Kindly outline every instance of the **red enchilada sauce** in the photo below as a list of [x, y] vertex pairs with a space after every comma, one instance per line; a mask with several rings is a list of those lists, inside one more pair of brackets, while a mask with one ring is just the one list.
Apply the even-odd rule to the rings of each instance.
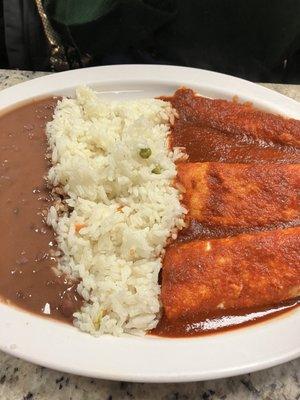
[[[300, 163], [300, 146], [294, 146], [300, 142], [300, 122], [292, 120], [286, 120], [278, 116], [258, 111], [249, 104], [242, 105], [237, 103], [220, 100], [213, 100], [197, 97], [191, 89], [180, 89], [171, 97], [162, 98], [171, 102], [172, 106], [177, 110], [178, 116], [172, 128], [170, 137], [171, 147], [184, 147], [189, 157], [189, 162], [255, 163]], [[282, 303], [267, 307], [256, 307], [251, 309], [229, 310], [218, 310], [212, 314], [194, 313], [173, 320], [169, 319], [163, 314], [157, 326], [151, 333], [161, 336], [173, 337], [194, 336], [222, 331], [251, 324], [261, 320], [265, 320], [297, 307], [300, 301], [296, 298]], [[179, 232], [176, 242], [184, 242], [192, 240], [222, 238], [248, 232], [255, 232], [263, 230], [274, 229], [273, 226], [264, 227], [260, 226], [248, 229], [205, 226], [196, 221], [191, 220], [188, 227]], [[294, 221], [276, 226], [283, 228], [296, 225]], [[293, 135], [282, 134], [286, 131]]]
[[82, 302], [76, 291], [77, 282], [69, 282], [62, 276], [57, 276], [51, 269], [58, 264], [54, 256], [57, 249], [53, 230], [45, 222], [45, 216], [49, 208], [53, 203], [53, 198], [44, 178], [49, 168], [50, 164], [46, 157], [47, 142], [45, 132], [45, 124], [52, 119], [54, 109], [58, 100], [57, 98], [46, 98], [25, 104], [4, 113], [0, 118], [0, 219], [1, 223], [0, 236], [1, 249], [0, 256], [0, 297], [9, 304], [16, 305], [33, 312], [65, 321], [72, 321], [72, 314], [80, 308]]
[[170, 320], [163, 314], [157, 326], [152, 332], [155, 335], [167, 337], [173, 337], [196, 336], [215, 333], [216, 332], [225, 332], [231, 329], [248, 326], [258, 322], [267, 320], [285, 313], [288, 311], [293, 309], [299, 305], [299, 299], [293, 299], [273, 306], [265, 307], [259, 307], [235, 310], [219, 310], [212, 314], [198, 313], [184, 317], [182, 317], [172, 320]]
[[[0, 262], [0, 298], [4, 301], [40, 315], [47, 316], [67, 322], [71, 322], [73, 312], [80, 309], [82, 302], [76, 291], [77, 282], [68, 282], [64, 276], [57, 276], [52, 268], [58, 265], [54, 254], [57, 250], [54, 232], [45, 222], [45, 213], [54, 202], [53, 198], [44, 178], [50, 166], [46, 157], [47, 143], [45, 133], [45, 124], [52, 119], [54, 109], [58, 99], [50, 97], [24, 104], [4, 113], [0, 118], [0, 219], [1, 223], [0, 238], [1, 243]], [[171, 140], [173, 146], [185, 146], [191, 161], [254, 162], [299, 162], [299, 150], [291, 146], [286, 146], [282, 143], [268, 144], [251, 140], [241, 130], [232, 135], [227, 134], [225, 129], [212, 126], [208, 121], [199, 123], [197, 112], [193, 112], [188, 93], [183, 91], [179, 97], [166, 98], [177, 110], [180, 116], [172, 130]], [[243, 310], [234, 313], [209, 315], [196, 315], [188, 319], [179, 319], [175, 322], [170, 322], [163, 315], [157, 327], [152, 333], [157, 335], [175, 337], [197, 335], [247, 324], [279, 314], [296, 306], [297, 300], [290, 301], [267, 309]], [[191, 224], [187, 230], [181, 232], [177, 240], [183, 241], [201, 237], [209, 238], [213, 235], [196, 224]], [[225, 232], [218, 232], [218, 237], [224, 236]]]

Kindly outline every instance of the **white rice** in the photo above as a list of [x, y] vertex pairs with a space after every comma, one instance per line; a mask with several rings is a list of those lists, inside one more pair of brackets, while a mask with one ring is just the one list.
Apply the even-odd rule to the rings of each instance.
[[[184, 225], [183, 218], [185, 211], [180, 202], [180, 193], [171, 185], [176, 173], [174, 161], [182, 155], [179, 149], [172, 152], [168, 150], [169, 119], [174, 117], [170, 104], [160, 100], [150, 99], [122, 102], [109, 102], [101, 100], [90, 88], [82, 87], [77, 89], [75, 99], [64, 99], [58, 103], [53, 121], [47, 124], [47, 134], [52, 154], [53, 167], [49, 171], [48, 178], [54, 186], [60, 185], [68, 196], [67, 203], [72, 211], [59, 216], [53, 206], [48, 213], [48, 223], [53, 226], [57, 234], [58, 244], [64, 255], [60, 262], [59, 268], [70, 276], [82, 279], [77, 289], [85, 301], [83, 308], [74, 314], [74, 324], [82, 330], [97, 335], [108, 333], [114, 335], [129, 334], [142, 334], [156, 326], [160, 315], [160, 288], [157, 277], [161, 267], [161, 257], [168, 238]], [[150, 148], [153, 154], [147, 159], [143, 159], [139, 153], [142, 148]], [[162, 173], [156, 174], [152, 172], [159, 165]], [[77, 224], [83, 224], [80, 230]]]

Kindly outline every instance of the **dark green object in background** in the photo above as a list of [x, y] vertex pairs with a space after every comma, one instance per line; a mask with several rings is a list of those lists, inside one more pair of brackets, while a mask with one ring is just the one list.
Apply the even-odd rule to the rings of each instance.
[[174, 19], [177, 13], [177, 0], [162, 0], [158, 1], [150, 0], [90, 0], [82, 2], [74, 0], [45, 0], [44, 4], [48, 15], [58, 30], [62, 30], [66, 27], [70, 28], [70, 31], [75, 42], [82, 51], [91, 54], [97, 64], [101, 64], [104, 57], [114, 55], [124, 57], [131, 57], [130, 52], [148, 51], [149, 47], [153, 41], [155, 34]]
[[300, 0], [251, 0], [247, 1], [231, 0], [92, 0], [85, 1], [67, 0], [46, 0], [45, 5], [50, 17], [60, 25], [68, 26], [72, 35], [80, 50], [93, 54], [95, 64], [102, 64], [110, 61], [123, 62], [145, 62], [168, 63], [210, 69], [261, 81], [276, 80], [300, 80]]

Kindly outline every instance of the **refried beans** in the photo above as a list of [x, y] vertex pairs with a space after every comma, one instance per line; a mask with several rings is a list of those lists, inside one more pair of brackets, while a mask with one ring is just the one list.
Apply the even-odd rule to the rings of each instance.
[[0, 261], [0, 296], [7, 303], [19, 306], [30, 311], [65, 321], [72, 321], [72, 314], [81, 307], [82, 300], [78, 295], [76, 290], [77, 282], [68, 282], [65, 277], [56, 275], [52, 269], [58, 264], [55, 255], [57, 250], [54, 232], [45, 222], [47, 211], [54, 201], [45, 179], [49, 166], [49, 162], [46, 157], [47, 143], [45, 132], [45, 124], [51, 120], [58, 98], [50, 97], [26, 103], [3, 113], [0, 118], [0, 217], [1, 223], [0, 240], [1, 244]]

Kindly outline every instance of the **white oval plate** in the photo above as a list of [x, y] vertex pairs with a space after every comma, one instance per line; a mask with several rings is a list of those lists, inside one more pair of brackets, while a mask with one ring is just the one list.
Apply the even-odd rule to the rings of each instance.
[[[300, 356], [300, 308], [289, 312], [282, 316], [258, 324], [224, 333], [193, 338], [173, 339], [153, 337], [116, 337], [106, 336], [95, 338], [79, 331], [75, 328], [52, 320], [45, 319], [0, 303], [0, 348], [7, 353], [44, 366], [59, 370], [92, 377], [126, 381], [173, 382], [203, 380], [231, 376], [266, 368]], [[218, 73], [188, 68], [169, 66], [125, 65], [99, 67], [70, 71], [40, 78], [20, 84], [0, 92], [0, 110], [17, 102], [37, 97], [54, 94], [72, 95], [76, 86], [83, 84], [89, 84], [108, 98], [121, 99], [147, 97], [173, 93], [177, 88], [184, 85], [194, 89], [205, 96], [229, 99], [238, 94], [239, 99], [252, 101], [258, 107], [300, 119], [300, 104], [295, 101], [277, 93], [247, 81]]]

